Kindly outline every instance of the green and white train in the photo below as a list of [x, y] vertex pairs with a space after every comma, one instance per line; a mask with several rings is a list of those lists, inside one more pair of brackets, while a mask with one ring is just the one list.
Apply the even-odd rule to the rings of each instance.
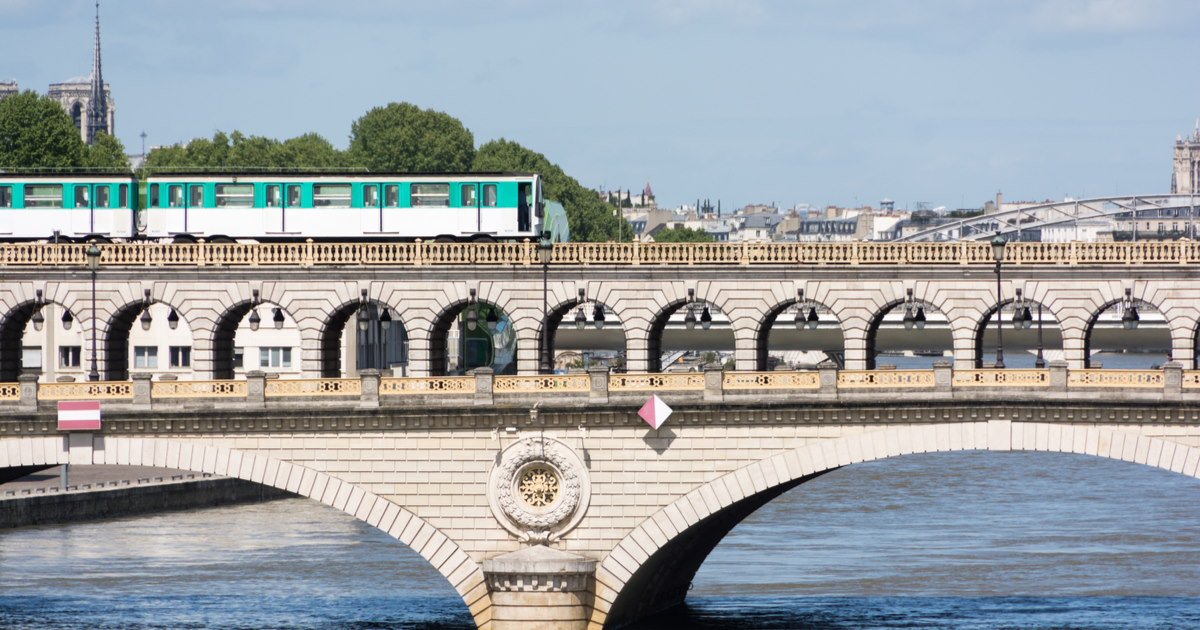
[[570, 240], [563, 206], [543, 200], [541, 177], [527, 173], [396, 174], [336, 173], [179, 173], [150, 175], [140, 180], [131, 175], [93, 174], [88, 175], [0, 174], [0, 239], [15, 240], [193, 240], [408, 240], [417, 238], [460, 241], [537, 239], [546, 231], [555, 243]]

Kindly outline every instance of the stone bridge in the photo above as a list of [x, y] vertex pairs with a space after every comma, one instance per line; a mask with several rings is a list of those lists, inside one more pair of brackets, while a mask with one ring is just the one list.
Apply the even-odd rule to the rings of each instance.
[[[802, 372], [609, 373], [603, 370], [568, 375], [496, 376], [483, 369], [472, 376], [391, 378], [367, 371], [356, 378], [276, 380], [152, 381], [148, 375], [126, 382], [39, 383], [33, 375], [0, 387], [0, 468], [68, 463], [167, 467], [246, 479], [318, 500], [378, 528], [416, 550], [454, 586], [480, 628], [616, 628], [682, 602], [692, 577], [711, 550], [739, 521], [776, 496], [830, 470], [872, 460], [927, 452], [1031, 450], [1083, 454], [1138, 463], [1200, 478], [1200, 373], [1171, 363], [1161, 370], [1070, 369], [1064, 361], [1040, 370], [953, 369], [947, 362], [928, 370], [837, 370], [832, 364]], [[56, 400], [102, 399], [105, 418], [103, 431], [63, 433], [55, 429]], [[653, 393], [676, 409], [665, 426], [650, 430], [634, 412]]]
[[[339, 351], [345, 329], [365, 303], [384, 309], [406, 335], [410, 376], [448, 374], [449, 335], [471, 304], [486, 304], [508, 316], [514, 337], [517, 374], [538, 374], [540, 358], [554, 353], [556, 338], [568, 334], [573, 313], [607, 312], [606, 330], [630, 372], [657, 372], [670, 328], [681, 327], [683, 311], [712, 309], [739, 371], [768, 370], [768, 354], [786, 332], [798, 307], [820, 314], [821, 345], [850, 369], [874, 368], [886, 327], [898, 328], [900, 311], [919, 308], [944, 338], [931, 348], [949, 352], [957, 369], [982, 367], [997, 311], [1020, 303], [1045, 316], [1048, 347], [1075, 369], [1088, 367], [1100, 327], [1121, 323], [1106, 315], [1140, 307], [1146, 326], [1159, 326], [1161, 350], [1186, 367], [1196, 367], [1200, 314], [1200, 242], [1182, 241], [1119, 243], [1013, 243], [1006, 248], [998, 297], [991, 250], [986, 243], [668, 244], [580, 243], [555, 245], [549, 264], [542, 266], [531, 243], [457, 244], [433, 243], [103, 244], [93, 300], [83, 245], [0, 244], [0, 381], [14, 382], [22, 370], [22, 335], [43, 305], [53, 305], [81, 329], [98, 333], [96, 365], [103, 379], [127, 380], [130, 331], [151, 305], [160, 305], [187, 328], [191, 368], [199, 379], [232, 377], [239, 324], [259, 309], [295, 331], [299, 377], [353, 376]], [[1009, 344], [1029, 350], [1033, 332], [1005, 332]]]

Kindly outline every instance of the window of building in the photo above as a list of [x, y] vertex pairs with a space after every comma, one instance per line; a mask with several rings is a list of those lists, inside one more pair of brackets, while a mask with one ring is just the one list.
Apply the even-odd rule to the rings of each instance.
[[85, 186], [76, 186], [74, 189], [74, 206], [77, 208], [89, 206], [89, 189]]
[[128, 184], [121, 184], [118, 189], [119, 191], [119, 203], [118, 207], [125, 208], [129, 208], [128, 193]]
[[282, 203], [281, 185], [267, 185], [265, 188], [265, 205], [272, 208], [281, 207]]
[[497, 185], [493, 184], [487, 184], [483, 186], [483, 206], [488, 207], [497, 207]]
[[170, 368], [186, 368], [190, 367], [190, 362], [191, 346], [170, 346], [169, 351]]
[[95, 207], [100, 208], [108, 208], [109, 206], [111, 192], [109, 186], [104, 185], [102, 186], [96, 186], [95, 191], [95, 196], [96, 200]]
[[260, 350], [260, 367], [281, 368], [287, 368], [291, 367], [291, 347], [262, 347]]
[[385, 207], [399, 207], [399, 185], [392, 184], [394, 185], [387, 185], [384, 187], [385, 203]]
[[350, 184], [319, 184], [313, 186], [313, 203], [314, 207], [346, 207], [350, 206], [351, 188]]
[[81, 346], [60, 346], [58, 362], [60, 369], [79, 368], [81, 364]]
[[183, 189], [181, 185], [172, 185], [168, 187], [168, 207], [174, 208], [183, 207]]
[[41, 369], [42, 365], [42, 354], [40, 346], [26, 346], [22, 348], [22, 367], [25, 369]]
[[154, 346], [134, 346], [134, 367], [141, 369], [155, 369], [158, 367], [157, 356], [158, 347]]
[[476, 188], [474, 184], [461, 185], [461, 190], [460, 203], [461, 207], [474, 207], [476, 204]]
[[235, 347], [233, 350], [233, 359], [232, 357], [233, 367], [236, 369], [244, 367], [244, 347]]
[[440, 206], [444, 207], [449, 205], [449, 184], [443, 183], [431, 183], [429, 184], [410, 184], [410, 190], [411, 202], [414, 207], [419, 206]]
[[378, 195], [378, 185], [363, 185], [363, 203], [364, 207], [378, 207], [379, 196]]
[[301, 204], [301, 185], [293, 184], [287, 186], [287, 203], [288, 207], [299, 207]]
[[192, 185], [189, 190], [189, 202], [191, 207], [202, 207], [204, 203], [203, 192], [203, 188], [198, 185]]
[[253, 184], [217, 184], [215, 187], [217, 207], [253, 207]]
[[62, 207], [62, 184], [31, 184], [24, 187], [25, 208], [44, 207]]
[[11, 186], [0, 186], [0, 208], [12, 208], [12, 199]]

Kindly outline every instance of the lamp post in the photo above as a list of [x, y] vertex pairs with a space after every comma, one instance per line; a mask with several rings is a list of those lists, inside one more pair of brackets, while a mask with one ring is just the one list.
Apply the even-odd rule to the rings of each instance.
[[1046, 367], [1046, 363], [1044, 359], [1043, 350], [1042, 306], [1040, 302], [1038, 304], [1037, 327], [1037, 353], [1035, 361], [1035, 368], [1042, 369]]
[[1001, 268], [1006, 242], [998, 230], [991, 242], [995, 264], [996, 288], [996, 300], [997, 304], [996, 313], [997, 347], [994, 368], [999, 369], [1005, 369], [1003, 354], [1003, 329], [1001, 313], [1002, 309], [1001, 278]]
[[100, 380], [97, 363], [96, 336], [97, 331], [96, 310], [96, 281], [101, 252], [94, 240], [89, 245], [85, 253], [91, 281], [91, 356], [90, 360], [91, 366], [88, 376], [88, 380], [94, 382]]
[[543, 327], [541, 355], [541, 373], [548, 374], [551, 370], [551, 365], [548, 323], [548, 269], [553, 253], [553, 245], [548, 231], [543, 231], [537, 245], [538, 259], [542, 266], [543, 286], [542, 323]]

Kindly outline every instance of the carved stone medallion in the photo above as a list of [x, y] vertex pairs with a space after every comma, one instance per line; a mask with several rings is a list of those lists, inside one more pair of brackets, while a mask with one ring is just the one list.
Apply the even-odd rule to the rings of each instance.
[[521, 540], [529, 542], [547, 542], [557, 539], [576, 525], [582, 517], [590, 499], [590, 484], [585, 466], [573, 448], [555, 439], [547, 437], [529, 437], [517, 441], [503, 450], [499, 462], [491, 471], [488, 490], [489, 502], [497, 521]]

